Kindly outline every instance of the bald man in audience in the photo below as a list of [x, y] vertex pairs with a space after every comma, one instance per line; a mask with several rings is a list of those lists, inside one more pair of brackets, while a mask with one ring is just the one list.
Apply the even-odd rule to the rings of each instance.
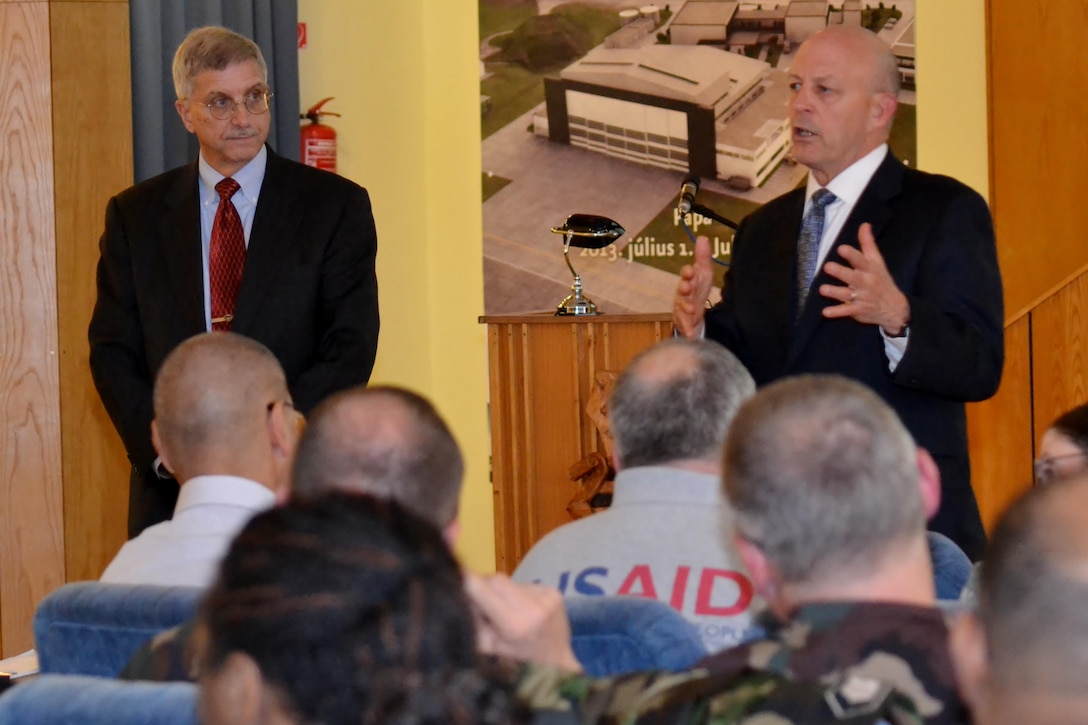
[[[409, 390], [391, 386], [357, 387], [335, 394], [319, 405], [310, 416], [294, 457], [289, 498], [316, 498], [333, 491], [360, 494], [392, 500], [439, 529], [451, 547], [459, 531], [458, 512], [463, 473], [462, 453], [446, 423], [428, 400]], [[121, 676], [126, 679], [191, 680], [194, 676], [193, 664], [195, 653], [191, 622], [158, 635], [150, 644], [137, 651]]]
[[335, 394], [314, 411], [298, 449], [293, 476], [293, 497], [317, 496], [332, 490], [360, 493], [395, 500], [410, 511], [436, 526], [452, 546], [459, 532], [458, 507], [464, 469], [461, 451], [448, 426], [428, 400], [406, 389], [390, 386], [359, 387]]
[[1007, 510], [994, 532], [982, 569], [977, 612], [963, 615], [954, 626], [952, 648], [961, 688], [979, 725], [1073, 725], [1088, 722], [1088, 529], [1085, 525], [1085, 513], [1088, 509], [1088, 476], [1083, 475], [1029, 491]]
[[184, 341], [166, 358], [156, 379], [153, 396], [155, 416], [150, 428], [153, 445], [163, 464], [180, 483], [180, 493], [172, 519], [150, 527], [124, 545], [101, 577], [103, 583], [209, 586], [231, 540], [253, 515], [285, 499], [301, 421], [294, 409], [283, 370], [274, 355], [265, 346], [249, 338], [231, 333], [206, 333]]

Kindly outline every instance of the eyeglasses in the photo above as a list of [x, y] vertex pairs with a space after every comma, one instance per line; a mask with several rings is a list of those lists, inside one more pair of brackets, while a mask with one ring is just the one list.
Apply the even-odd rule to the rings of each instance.
[[208, 109], [211, 116], [219, 120], [226, 120], [232, 117], [238, 105], [243, 105], [249, 114], [260, 115], [269, 112], [270, 102], [274, 94], [265, 90], [251, 90], [245, 95], [241, 104], [226, 96], [215, 96], [210, 103], [204, 103], [194, 100], [193, 103], [204, 106]]
[[1033, 463], [1034, 480], [1037, 485], [1044, 485], [1053, 482], [1057, 477], [1057, 469], [1060, 462], [1068, 460], [1079, 459], [1083, 461], [1088, 454], [1088, 452], [1079, 452], [1075, 453], [1053, 457], [1036, 459]]

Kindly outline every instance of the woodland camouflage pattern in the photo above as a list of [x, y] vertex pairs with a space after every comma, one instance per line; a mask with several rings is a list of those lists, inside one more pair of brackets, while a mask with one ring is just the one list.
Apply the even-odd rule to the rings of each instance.
[[947, 648], [948, 629], [943, 614], [935, 608], [881, 603], [843, 603], [812, 604], [799, 609], [788, 623], [765, 619], [768, 635], [764, 639], [708, 657], [692, 672], [676, 674], [646, 673], [603, 679], [566, 675], [529, 666], [519, 682], [519, 698], [537, 713], [537, 723], [687, 723], [765, 725], [878, 722], [944, 725], [969, 722], [968, 715], [957, 695]]

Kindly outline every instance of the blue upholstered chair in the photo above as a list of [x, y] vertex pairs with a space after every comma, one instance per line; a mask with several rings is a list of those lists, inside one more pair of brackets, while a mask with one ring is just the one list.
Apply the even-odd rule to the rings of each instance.
[[35, 679], [17, 684], [0, 696], [0, 725], [197, 725], [197, 686], [190, 683], [164, 683], [124, 682], [97, 677], [69, 675], [41, 675]]
[[955, 601], [959, 599], [972, 574], [973, 566], [969, 558], [957, 544], [944, 535], [934, 532], [927, 532], [928, 541], [933, 568], [937, 599], [943, 601]]
[[567, 597], [566, 607], [571, 626], [573, 651], [588, 675], [607, 676], [642, 670], [657, 669], [676, 671], [687, 669], [708, 653], [695, 627], [678, 612], [664, 602], [638, 597], [610, 596]]
[[35, 644], [42, 673], [91, 675], [102, 677], [117, 677], [135, 650], [160, 632], [194, 617], [203, 590], [197, 588], [107, 584], [96, 582], [78, 582], [62, 586], [47, 596], [38, 606], [33, 623]]

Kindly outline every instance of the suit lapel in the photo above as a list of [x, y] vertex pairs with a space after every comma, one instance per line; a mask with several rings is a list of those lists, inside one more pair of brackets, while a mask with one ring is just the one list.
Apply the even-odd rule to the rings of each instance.
[[[825, 261], [837, 260], [836, 248], [845, 244], [859, 249], [858, 232], [862, 223], [870, 223], [879, 246], [882, 233], [892, 216], [890, 202], [902, 189], [903, 165], [889, 152], [870, 180], [836, 239]], [[822, 264], [814, 279], [807, 304], [796, 327], [786, 364], [786, 371], [790, 370], [818, 327], [825, 322], [821, 310], [830, 303], [816, 291], [821, 284], [841, 284], [825, 273]]]
[[203, 287], [203, 265], [201, 249], [200, 204], [198, 185], [199, 181], [196, 161], [183, 168], [164, 198], [165, 211], [159, 218], [159, 238], [165, 240], [162, 249], [167, 275], [176, 298], [183, 328], [194, 333], [205, 330]]
[[266, 170], [251, 231], [243, 276], [235, 306], [235, 318], [231, 329], [237, 331], [249, 331], [260, 319], [260, 306], [272, 283], [277, 268], [287, 256], [287, 252], [302, 217], [299, 206], [299, 197], [294, 188], [295, 179], [285, 170], [289, 163], [269, 150]]
[[794, 324], [795, 286], [797, 259], [797, 245], [805, 199], [804, 187], [793, 191], [784, 211], [774, 223], [773, 231], [767, 236], [768, 251], [761, 257], [767, 261], [768, 267], [760, 276], [766, 283], [763, 291], [760, 315], [769, 315], [771, 329], [782, 333], [778, 336], [781, 350], [789, 350]]

